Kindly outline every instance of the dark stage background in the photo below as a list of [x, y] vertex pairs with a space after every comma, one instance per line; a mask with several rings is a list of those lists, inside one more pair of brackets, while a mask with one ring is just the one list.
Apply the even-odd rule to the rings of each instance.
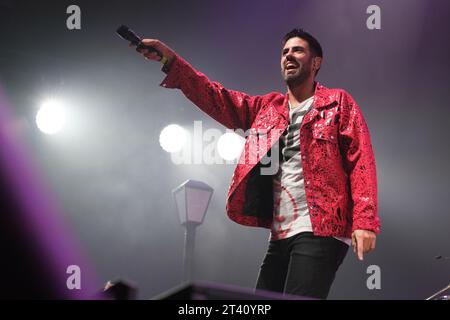
[[[197, 230], [196, 279], [253, 288], [268, 241], [268, 230], [238, 226], [225, 216], [225, 199], [234, 165], [174, 165], [159, 144], [158, 137], [162, 128], [171, 122], [192, 128], [194, 120], [202, 120], [204, 128], [224, 128], [199, 111], [179, 92], [158, 87], [164, 76], [157, 63], [145, 61], [116, 36], [114, 31], [121, 24], [126, 24], [143, 36], [161, 39], [199, 70], [228, 88], [243, 91], [253, 95], [286, 90], [280, 75], [279, 62], [282, 36], [293, 27], [303, 27], [319, 38], [324, 50], [324, 62], [317, 79], [326, 86], [343, 88], [351, 93], [360, 106], [370, 129], [377, 163], [379, 186], [379, 210], [382, 226], [376, 250], [360, 263], [350, 250], [338, 274], [329, 299], [424, 299], [449, 283], [450, 260], [435, 260], [436, 255], [450, 255], [449, 168], [450, 109], [449, 70], [450, 45], [448, 41], [450, 18], [448, 1], [403, 0], [389, 1], [342, 0], [298, 1], [205, 1], [4, 1], [0, 2], [0, 85], [3, 104], [9, 106], [11, 117], [3, 122], [22, 141], [30, 162], [59, 209], [55, 219], [64, 225], [63, 239], [57, 238], [54, 228], [46, 227], [46, 217], [40, 216], [41, 232], [56, 237], [49, 242], [72, 241], [83, 263], [66, 251], [71, 264], [85, 265], [93, 280], [83, 289], [100, 288], [106, 280], [124, 278], [134, 282], [139, 289], [139, 298], [149, 298], [176, 286], [182, 281], [183, 228], [179, 225], [171, 190], [187, 179], [203, 180], [215, 189], [204, 224]], [[18, 280], [15, 295], [20, 297], [33, 283], [32, 277], [50, 277], [40, 264], [53, 254], [19, 237], [27, 220], [25, 216], [18, 220], [10, 219], [2, 227], [10, 233], [2, 233], [2, 250], [10, 252], [2, 262], [4, 277]], [[35, 126], [34, 117], [41, 100], [50, 95], [63, 97], [71, 111], [66, 130], [55, 136], [44, 136]], [[75, 3], [82, 9], [81, 30], [71, 31], [66, 28], [66, 7]], [[366, 8], [373, 3], [381, 7], [381, 30], [368, 30]], [[377, 264], [381, 270], [381, 290], [368, 290], [366, 268]], [[2, 217], [14, 215], [11, 204], [2, 204]], [[11, 199], [6, 182], [2, 184], [4, 201]], [[59, 268], [63, 280], [66, 270]]]

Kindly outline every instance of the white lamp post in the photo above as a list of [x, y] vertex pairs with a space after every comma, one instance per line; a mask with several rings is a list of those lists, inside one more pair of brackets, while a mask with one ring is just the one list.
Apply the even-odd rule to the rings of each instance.
[[193, 270], [193, 258], [195, 243], [195, 232], [198, 225], [202, 224], [214, 190], [210, 186], [203, 182], [192, 180], [188, 180], [173, 190], [173, 192], [179, 217], [181, 225], [182, 225], [186, 228], [185, 233], [184, 266], [184, 280], [189, 282], [192, 278]]

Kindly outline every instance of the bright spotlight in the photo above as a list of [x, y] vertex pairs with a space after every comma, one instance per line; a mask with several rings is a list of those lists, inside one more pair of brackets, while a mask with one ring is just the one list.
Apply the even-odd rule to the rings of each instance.
[[46, 134], [54, 134], [60, 131], [64, 127], [65, 121], [65, 116], [64, 112], [63, 107], [60, 101], [54, 100], [48, 100], [43, 103], [36, 116], [36, 122], [37, 126], [40, 130]]
[[187, 133], [180, 125], [172, 124], [167, 126], [161, 131], [159, 139], [160, 144], [163, 149], [168, 152], [172, 153], [180, 151], [184, 146], [186, 142], [186, 137]]
[[242, 137], [232, 132], [227, 132], [220, 137], [217, 144], [218, 152], [221, 157], [226, 160], [229, 161], [236, 159], [239, 157], [242, 151], [245, 141]]

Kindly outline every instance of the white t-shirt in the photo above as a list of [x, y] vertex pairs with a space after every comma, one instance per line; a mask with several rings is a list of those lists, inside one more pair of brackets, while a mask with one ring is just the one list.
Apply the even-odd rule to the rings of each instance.
[[[313, 232], [306, 198], [300, 149], [300, 128], [303, 118], [312, 106], [314, 95], [299, 104], [296, 108], [291, 108], [289, 103], [289, 109], [290, 122], [286, 130], [279, 140], [280, 152], [279, 170], [273, 179], [274, 204], [273, 213], [273, 220], [270, 240], [278, 240], [287, 238], [302, 232]], [[346, 238], [334, 237], [350, 245], [351, 239]]]

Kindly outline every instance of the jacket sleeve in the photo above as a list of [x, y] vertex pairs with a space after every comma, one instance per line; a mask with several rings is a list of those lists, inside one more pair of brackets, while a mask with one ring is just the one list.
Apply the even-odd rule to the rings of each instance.
[[380, 222], [378, 214], [376, 165], [368, 128], [364, 118], [359, 108], [351, 96], [347, 93], [343, 92], [341, 98], [341, 121], [339, 130], [341, 150], [344, 166], [349, 178], [351, 195], [353, 202], [353, 221], [352, 232], [357, 229], [368, 230], [376, 233], [380, 233]]
[[205, 75], [195, 69], [180, 56], [176, 56], [169, 67], [161, 69], [168, 74], [160, 85], [166, 88], [180, 88], [184, 95], [203, 111], [221, 124], [230, 129], [241, 129], [245, 131], [250, 128], [262, 104], [263, 96], [252, 96], [236, 91], [226, 89], [219, 83], [210, 81]]

